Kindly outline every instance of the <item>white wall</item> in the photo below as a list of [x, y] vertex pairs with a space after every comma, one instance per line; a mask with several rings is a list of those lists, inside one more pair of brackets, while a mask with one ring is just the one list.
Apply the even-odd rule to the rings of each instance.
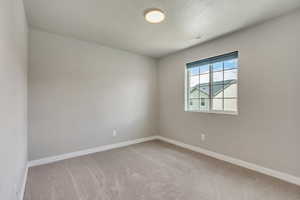
[[[30, 160], [42, 158], [104, 145], [148, 136], [157, 134], [157, 83], [157, 67], [154, 59], [115, 49], [35, 30], [30, 30], [30, 57], [29, 80], [29, 156]], [[113, 129], [117, 129], [117, 137], [112, 136]]]
[[1, 0], [0, 3], [0, 93], [0, 154], [0, 200], [16, 200], [21, 188], [24, 176], [27, 159], [27, 74], [27, 25], [23, 7], [23, 0]]
[[[300, 162], [299, 157], [300, 147], [299, 143], [300, 139], [300, 104], [299, 88], [300, 61], [299, 57], [300, 47], [300, 11], [233, 34], [206, 43], [163, 58], [159, 61], [159, 77], [160, 133], [164, 136], [190, 144], [199, 146], [220, 153], [300, 177]], [[230, 52], [238, 50], [240, 67], [239, 76], [239, 116], [228, 115], [184, 112], [184, 77], [185, 63]], [[201, 133], [206, 134], [206, 141], [201, 143]]]

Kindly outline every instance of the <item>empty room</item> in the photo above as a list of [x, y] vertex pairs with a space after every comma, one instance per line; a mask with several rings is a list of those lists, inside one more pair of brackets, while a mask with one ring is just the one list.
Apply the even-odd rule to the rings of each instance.
[[71, 0], [0, 0], [0, 200], [300, 200], [300, 77], [300, 0]]

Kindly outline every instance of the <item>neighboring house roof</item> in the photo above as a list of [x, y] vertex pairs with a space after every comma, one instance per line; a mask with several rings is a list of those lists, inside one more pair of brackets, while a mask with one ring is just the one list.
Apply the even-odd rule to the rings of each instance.
[[[213, 97], [218, 95], [221, 92], [227, 88], [233, 84], [237, 83], [237, 80], [228, 80], [224, 81], [224, 88], [223, 90], [223, 81], [215, 82], [214, 81], [214, 86], [212, 87]], [[199, 90], [203, 93], [207, 95], [209, 95], [209, 83], [205, 83], [203, 84], [198, 84], [192, 88], [191, 92], [194, 92], [195, 90]]]

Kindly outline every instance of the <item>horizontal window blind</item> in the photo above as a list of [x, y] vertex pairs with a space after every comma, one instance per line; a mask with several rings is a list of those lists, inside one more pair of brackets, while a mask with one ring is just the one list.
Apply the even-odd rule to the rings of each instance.
[[234, 52], [229, 53], [222, 55], [216, 56], [208, 58], [193, 62], [189, 63], [187, 63], [187, 68], [199, 67], [200, 66], [209, 64], [213, 63], [220, 62], [233, 59], [238, 58], [238, 51], [236, 51]]

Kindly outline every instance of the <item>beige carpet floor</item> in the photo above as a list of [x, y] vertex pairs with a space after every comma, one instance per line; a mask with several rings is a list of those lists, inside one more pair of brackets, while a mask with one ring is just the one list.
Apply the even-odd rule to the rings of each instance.
[[61, 161], [51, 164], [30, 168], [27, 181], [25, 196], [25, 200], [300, 200], [300, 187], [245, 169], [193, 152], [172, 145], [157, 141], [152, 141], [110, 151], [102, 152], [67, 160]]

